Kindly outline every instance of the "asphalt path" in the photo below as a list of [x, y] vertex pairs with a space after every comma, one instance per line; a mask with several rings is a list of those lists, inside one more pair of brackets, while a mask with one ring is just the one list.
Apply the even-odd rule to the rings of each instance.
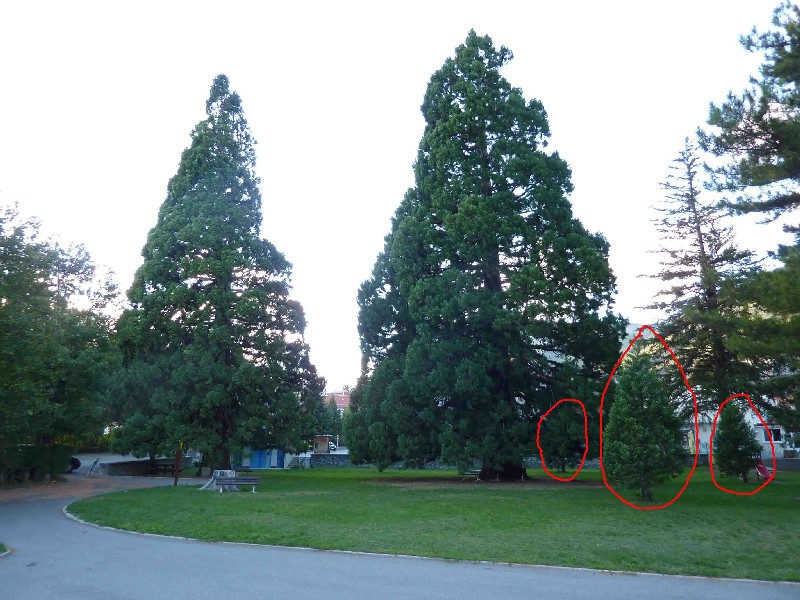
[[18, 491], [0, 490], [0, 540], [13, 550], [0, 560], [0, 597], [4, 600], [127, 600], [231, 598], [238, 597], [262, 600], [328, 599], [365, 600], [395, 599], [610, 600], [630, 598], [654, 600], [730, 600], [799, 600], [800, 585], [792, 584], [635, 574], [624, 574], [575, 569], [504, 565], [235, 544], [212, 543], [134, 534], [95, 527], [67, 518], [61, 510], [73, 498], [117, 489], [171, 484], [171, 479], [98, 477], [91, 480], [82, 475], [71, 475], [65, 488], [55, 484]]

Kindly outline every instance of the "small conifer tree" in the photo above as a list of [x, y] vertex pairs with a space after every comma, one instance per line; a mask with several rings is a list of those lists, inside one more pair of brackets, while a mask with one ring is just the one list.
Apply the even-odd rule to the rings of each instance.
[[670, 400], [668, 389], [655, 370], [651, 358], [646, 356], [632, 356], [618, 371], [616, 396], [609, 413], [609, 421], [605, 430], [602, 450], [604, 469], [609, 482], [639, 489], [644, 500], [653, 501], [653, 486], [680, 474], [686, 450], [683, 444], [682, 422]]
[[746, 422], [738, 405], [731, 401], [722, 410], [716, 433], [712, 440], [712, 456], [713, 466], [725, 474], [740, 476], [744, 482], [748, 482], [748, 471], [757, 464], [761, 446], [757, 439], [753, 430]]

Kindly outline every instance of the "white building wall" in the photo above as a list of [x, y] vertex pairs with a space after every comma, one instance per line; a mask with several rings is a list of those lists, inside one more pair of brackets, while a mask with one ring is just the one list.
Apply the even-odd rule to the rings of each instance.
[[[760, 421], [751, 409], [745, 412], [745, 418], [748, 423], [755, 432], [757, 440], [762, 444], [761, 454], [762, 458], [771, 460], [772, 454], [769, 441], [765, 435], [765, 429]], [[710, 448], [710, 442], [714, 415], [701, 415], [699, 419], [699, 454], [708, 456]], [[773, 445], [776, 458], [784, 458], [784, 449], [781, 442], [786, 433], [784, 429], [777, 425], [771, 424], [767, 421], [773, 436]], [[694, 451], [694, 440], [690, 436], [689, 445], [692, 453]], [[719, 426], [719, 419], [716, 425]]]

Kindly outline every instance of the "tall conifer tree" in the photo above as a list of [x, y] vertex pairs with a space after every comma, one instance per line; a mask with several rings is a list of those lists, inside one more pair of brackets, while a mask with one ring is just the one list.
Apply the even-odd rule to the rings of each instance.
[[209, 465], [228, 466], [230, 453], [245, 444], [292, 448], [312, 434], [313, 408], [324, 386], [310, 362], [303, 338], [305, 323], [301, 306], [289, 298], [290, 265], [271, 243], [260, 238], [261, 199], [256, 176], [254, 142], [245, 119], [239, 95], [229, 90], [228, 78], [221, 74], [214, 80], [206, 107], [207, 118], [195, 126], [190, 147], [183, 152], [178, 172], [169, 182], [167, 195], [143, 251], [144, 260], [128, 293], [132, 307], [120, 319], [119, 329], [128, 375], [118, 414], [127, 419], [117, 435], [117, 446], [141, 454], [172, 453], [180, 442], [203, 452]]
[[[725, 159], [726, 164], [718, 170], [720, 188], [737, 195], [726, 202], [734, 214], [762, 213], [768, 222], [783, 215], [796, 215], [800, 202], [800, 6], [788, 0], [783, 0], [774, 11], [773, 30], [759, 33], [755, 29], [740, 40], [747, 50], [765, 54], [759, 75], [751, 79], [751, 86], [740, 94], [729, 93], [726, 101], [719, 105], [711, 105], [708, 122], [712, 130], [700, 133], [704, 148]], [[730, 337], [730, 344], [753, 361], [762, 364], [760, 376], [753, 381], [754, 400], [759, 397], [773, 404], [769, 412], [789, 428], [800, 431], [800, 280], [797, 275], [800, 264], [800, 225], [795, 221], [786, 222], [784, 229], [795, 234], [794, 245], [779, 247], [774, 255], [782, 264], [772, 271], [756, 273], [738, 291], [742, 306], [748, 306], [749, 314], [741, 321], [737, 335]]]
[[574, 359], [583, 378], [598, 382], [618, 357], [622, 320], [609, 312], [615, 283], [607, 261], [608, 244], [602, 236], [588, 233], [573, 216], [566, 195], [572, 190], [569, 167], [557, 154], [544, 151], [550, 134], [546, 113], [539, 100], [528, 101], [499, 74], [512, 55], [510, 51], [473, 32], [430, 80], [422, 108], [426, 125], [415, 165], [415, 182], [398, 209], [371, 278], [361, 286], [359, 327], [366, 368], [358, 396], [365, 418], [352, 420], [370, 435], [384, 463], [389, 455], [418, 463], [441, 454], [445, 461], [465, 466], [478, 461], [487, 476], [520, 477], [522, 457], [534, 452], [537, 417], [555, 401], [556, 373], [565, 360]]
[[[800, 5], [785, 0], [775, 9], [772, 23], [777, 29], [759, 34], [754, 28], [751, 34], [741, 38], [742, 45], [751, 52], [762, 52], [766, 55], [759, 76], [751, 79], [752, 86], [739, 94], [729, 93], [726, 101], [720, 105], [711, 104], [708, 123], [715, 129], [700, 134], [704, 148], [728, 160], [728, 164], [718, 170], [721, 187], [742, 193], [734, 200], [727, 203], [735, 213], [766, 213], [771, 219], [800, 208]], [[800, 234], [798, 224], [788, 224], [786, 229]]]
[[[734, 243], [732, 229], [722, 224], [723, 209], [701, 197], [702, 184], [698, 172], [702, 165], [692, 144], [686, 139], [685, 147], [673, 162], [670, 175], [661, 187], [667, 192], [664, 201], [655, 208], [662, 215], [654, 222], [662, 238], [662, 269], [654, 276], [668, 285], [659, 293], [659, 299], [647, 308], [667, 311], [667, 318], [659, 324], [659, 329], [677, 355], [697, 395], [701, 410], [714, 411], [729, 395], [747, 390], [759, 374], [757, 365], [737, 351], [729, 341], [735, 336], [743, 312], [735, 285], [754, 270], [751, 252], [739, 249]], [[665, 372], [675, 375], [673, 390], [684, 392], [686, 402], [682, 405], [688, 417], [693, 407], [692, 399], [686, 395], [686, 387], [671, 365]]]

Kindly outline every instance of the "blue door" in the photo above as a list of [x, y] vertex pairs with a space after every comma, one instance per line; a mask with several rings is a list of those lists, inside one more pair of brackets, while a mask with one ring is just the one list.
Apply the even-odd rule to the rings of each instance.
[[277, 468], [284, 468], [285, 460], [285, 454], [283, 450], [277, 450]]
[[266, 467], [267, 454], [265, 450], [255, 450], [251, 452], [250, 463], [250, 467], [256, 469], [262, 469]]

